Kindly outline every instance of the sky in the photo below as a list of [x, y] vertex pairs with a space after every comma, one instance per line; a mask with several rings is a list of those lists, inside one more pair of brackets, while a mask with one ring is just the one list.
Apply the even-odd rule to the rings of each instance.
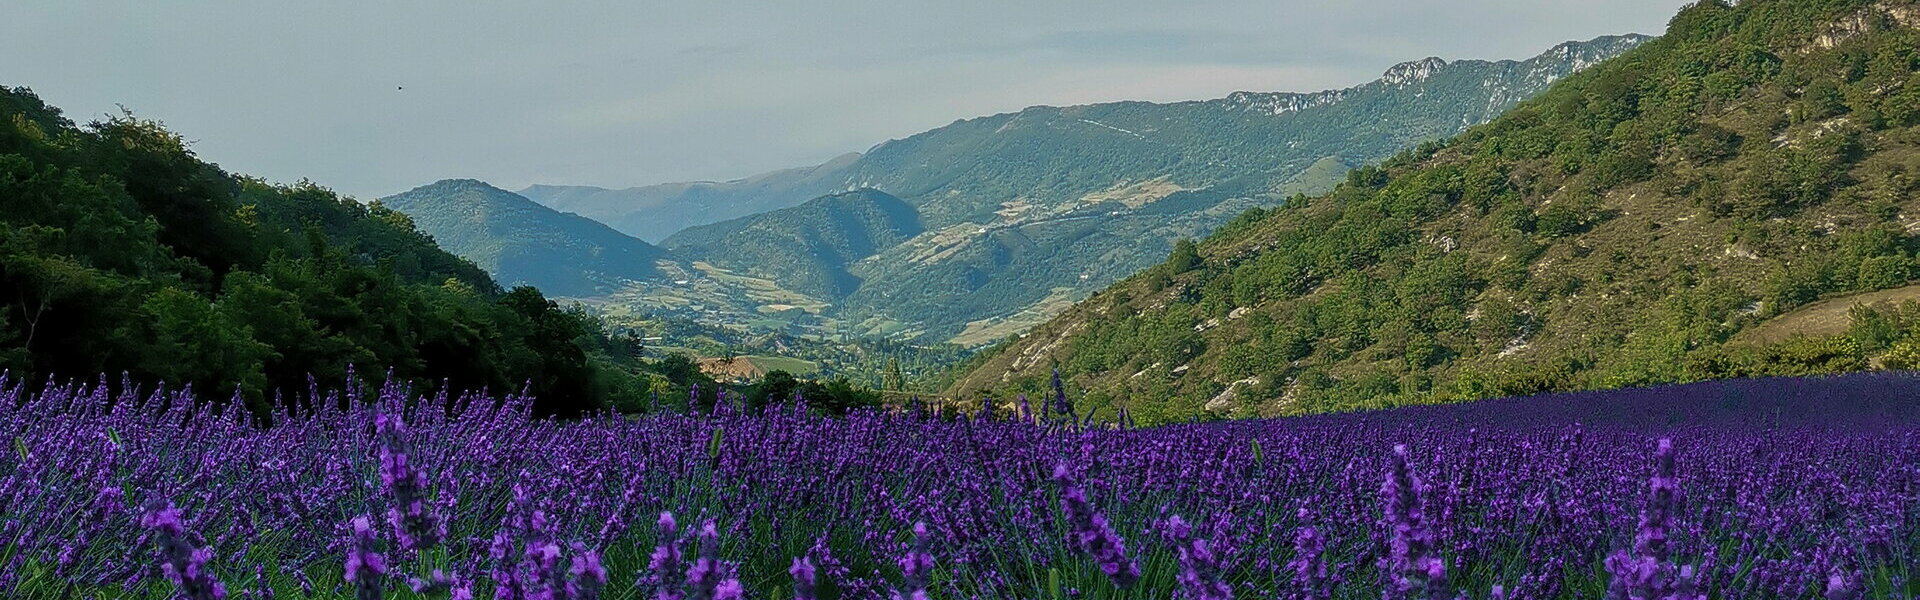
[[192, 141], [197, 154], [232, 171], [284, 182], [306, 179], [367, 200], [441, 179], [470, 176], [513, 190], [535, 183], [624, 187], [674, 181], [732, 179], [781, 168], [809, 165], [962, 119], [1040, 106], [1121, 100], [1171, 101], [1220, 97], [1234, 91], [1313, 91], [1363, 84], [1398, 62], [1425, 57], [1525, 59], [1563, 41], [1630, 32], [1658, 34], [1685, 0], [1119, 0], [1100, 2], [1028, 0], [602, 1], [400, 1], [326, 0], [321, 2], [30, 0], [0, 3], [0, 85], [28, 87], [81, 123], [126, 107], [140, 117], [159, 120]]

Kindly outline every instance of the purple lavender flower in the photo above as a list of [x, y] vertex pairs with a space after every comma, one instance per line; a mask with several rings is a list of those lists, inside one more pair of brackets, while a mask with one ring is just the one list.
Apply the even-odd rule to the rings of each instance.
[[902, 581], [893, 593], [893, 600], [927, 600], [926, 586], [928, 577], [934, 565], [934, 559], [929, 550], [929, 541], [928, 528], [924, 522], [916, 522], [913, 528], [914, 539], [908, 550], [897, 562], [902, 572]]
[[683, 557], [682, 541], [679, 536], [677, 524], [671, 512], [662, 512], [657, 522], [658, 532], [656, 549], [651, 554], [649, 568], [651, 572], [650, 580], [656, 590], [655, 595], [656, 600], [680, 600], [682, 585], [681, 577]]
[[[1300, 591], [1299, 597], [1303, 600], [1324, 600], [1331, 597], [1332, 589], [1332, 581], [1325, 556], [1326, 540], [1313, 526], [1307, 526], [1300, 528], [1295, 537], [1295, 558], [1288, 564], [1295, 574], [1295, 581]], [[1306, 509], [1301, 509], [1302, 517], [1306, 517]]]
[[1072, 406], [1066, 397], [1063, 381], [1058, 368], [1052, 368], [1051, 384], [1052, 394], [1049, 405], [1053, 412], [1060, 416], [1070, 417], [1072, 412]]
[[817, 575], [815, 567], [806, 556], [795, 558], [788, 572], [794, 580], [794, 594], [795, 600], [816, 600], [816, 579]]
[[719, 542], [717, 528], [713, 519], [707, 519], [703, 524], [699, 534], [699, 554], [687, 571], [687, 600], [738, 600], [743, 594], [743, 589], [737, 578], [732, 575], [732, 566], [717, 558]]
[[399, 416], [382, 413], [376, 416], [376, 427], [379, 444], [379, 471], [382, 483], [392, 504], [388, 511], [388, 519], [400, 548], [404, 551], [415, 551], [432, 547], [446, 536], [446, 524], [442, 518], [429, 509], [427, 494], [428, 482], [425, 473], [412, 464], [410, 446], [405, 423]]
[[1649, 493], [1641, 512], [1632, 552], [1616, 552], [1606, 559], [1605, 564], [1610, 576], [1607, 599], [1622, 599], [1654, 598], [1680, 600], [1704, 600], [1706, 594], [1700, 593], [1698, 577], [1693, 566], [1678, 567], [1670, 559], [1669, 532], [1674, 525], [1675, 500], [1678, 488], [1672, 440], [1660, 439], [1657, 443], [1654, 459], [1656, 472], [1649, 478]]
[[598, 600], [607, 583], [608, 576], [598, 552], [584, 547], [576, 547], [569, 566], [569, 580], [566, 588], [568, 597], [572, 600]]
[[1168, 519], [1160, 529], [1166, 542], [1174, 551], [1181, 568], [1180, 572], [1176, 577], [1183, 597], [1192, 600], [1230, 600], [1233, 596], [1232, 588], [1219, 579], [1220, 564], [1208, 541], [1194, 536], [1192, 526], [1177, 514]]
[[1385, 526], [1389, 533], [1389, 552], [1380, 565], [1385, 578], [1382, 584], [1384, 600], [1443, 600], [1448, 597], [1446, 564], [1438, 554], [1435, 534], [1427, 521], [1426, 508], [1427, 488], [1410, 466], [1408, 449], [1403, 445], [1396, 445], [1391, 460], [1391, 468], [1381, 488], [1381, 494], [1384, 504]]
[[1862, 596], [1862, 590], [1858, 587], [1857, 582], [1838, 569], [1834, 569], [1827, 578], [1824, 596], [1825, 600], [1859, 600]]
[[426, 595], [448, 592], [456, 587], [455, 577], [439, 569], [435, 569], [425, 578], [414, 577], [409, 579], [409, 587], [415, 594]]
[[204, 547], [196, 548], [189, 538], [179, 511], [169, 502], [155, 502], [148, 505], [141, 519], [142, 526], [153, 531], [159, 547], [158, 555], [163, 575], [176, 587], [179, 597], [188, 600], [223, 600], [228, 596], [225, 587], [215, 576], [208, 565], [212, 557], [212, 550]]
[[384, 557], [377, 550], [377, 538], [370, 521], [366, 516], [357, 516], [349, 524], [352, 540], [345, 563], [345, 580], [355, 585], [355, 596], [357, 600], [380, 600], [384, 595], [384, 578], [388, 571]]
[[1053, 478], [1061, 490], [1061, 504], [1069, 525], [1069, 539], [1075, 548], [1092, 559], [1117, 588], [1125, 589], [1137, 582], [1141, 574], [1137, 563], [1127, 556], [1124, 540], [1114, 531], [1106, 517], [1091, 504], [1084, 491], [1070, 475], [1066, 466], [1062, 464], [1055, 467]]

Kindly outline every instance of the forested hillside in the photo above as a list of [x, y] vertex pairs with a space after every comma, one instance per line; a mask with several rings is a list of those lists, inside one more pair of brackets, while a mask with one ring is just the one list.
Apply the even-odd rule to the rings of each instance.
[[434, 239], [449, 252], [467, 258], [507, 285], [531, 285], [552, 296], [585, 297], [604, 295], [621, 289], [630, 282], [659, 277], [655, 261], [665, 257], [663, 250], [584, 217], [551, 209], [518, 195], [475, 180], [446, 180], [381, 199], [379, 204], [417, 218], [421, 230], [433, 232]]
[[862, 281], [847, 271], [852, 264], [921, 233], [923, 228], [914, 207], [894, 196], [874, 190], [860, 190], [816, 198], [798, 206], [706, 226], [689, 228], [668, 238], [663, 244], [673, 251], [743, 273], [778, 281], [786, 288], [817, 297], [840, 298], [858, 289]]
[[952, 391], [966, 397], [1040, 390], [1056, 366], [1084, 409], [1112, 411], [1125, 403], [1134, 415], [1161, 421], [1200, 415], [1294, 414], [1582, 388], [1605, 388], [1745, 375], [1821, 373], [1917, 365], [1916, 309], [1855, 309], [1851, 328], [1838, 335], [1743, 337], [1739, 334], [1824, 297], [1906, 286], [1920, 271], [1915, 232], [1920, 230], [1920, 30], [1920, 7], [1908, 2], [1752, 0], [1735, 5], [1709, 0], [1680, 12], [1664, 37], [1566, 80], [1489, 124], [1375, 166], [1353, 171], [1333, 194], [1243, 215], [1196, 246], [1181, 246], [1165, 263], [1119, 283], [1019, 339], [979, 358]]
[[280, 394], [303, 395], [311, 384], [339, 388], [355, 364], [376, 380], [388, 369], [397, 378], [499, 392], [530, 390], [547, 412], [570, 413], [640, 394], [635, 376], [613, 366], [620, 348], [590, 318], [562, 310], [531, 287], [504, 292], [480, 269], [439, 249], [400, 212], [358, 204], [311, 183], [283, 186], [235, 175], [197, 158], [179, 135], [128, 114], [78, 126], [25, 88], [0, 88], [0, 364], [17, 378], [127, 377], [141, 385], [193, 386], [205, 399], [236, 395], [258, 409]]

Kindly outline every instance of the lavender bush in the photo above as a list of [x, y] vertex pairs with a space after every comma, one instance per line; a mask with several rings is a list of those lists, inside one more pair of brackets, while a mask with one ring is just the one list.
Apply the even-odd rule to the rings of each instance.
[[767, 598], [1462, 598], [1915, 598], [1920, 587], [1920, 377], [1885, 374], [1826, 379], [1750, 381], [1504, 400], [1373, 413], [1133, 429], [1091, 422], [1050, 402], [1040, 410], [986, 411], [869, 412], [835, 420], [790, 406], [751, 416], [722, 406], [709, 415], [595, 416], [571, 423], [530, 418], [527, 398], [448, 397], [389, 386], [376, 393], [312, 394], [283, 408], [269, 428], [183, 393], [111, 394], [105, 385], [30, 386], [0, 375], [0, 569], [0, 597], [13, 598]]

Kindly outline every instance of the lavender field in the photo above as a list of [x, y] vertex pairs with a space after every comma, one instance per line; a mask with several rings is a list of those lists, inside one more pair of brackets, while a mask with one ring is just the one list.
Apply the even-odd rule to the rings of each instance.
[[0, 522], [0, 596], [12, 598], [1484, 598], [1914, 598], [1920, 585], [1920, 377], [1882, 374], [1822, 379], [1741, 381], [1267, 421], [1198, 424], [1138, 430], [981, 414], [866, 413], [826, 419], [790, 405], [762, 415], [606, 416], [569, 423], [530, 419], [525, 398], [451, 398], [397, 388], [325, 398], [314, 409], [285, 409], [271, 429], [215, 413], [186, 394], [114, 395], [97, 386], [47, 388], [0, 378]]

